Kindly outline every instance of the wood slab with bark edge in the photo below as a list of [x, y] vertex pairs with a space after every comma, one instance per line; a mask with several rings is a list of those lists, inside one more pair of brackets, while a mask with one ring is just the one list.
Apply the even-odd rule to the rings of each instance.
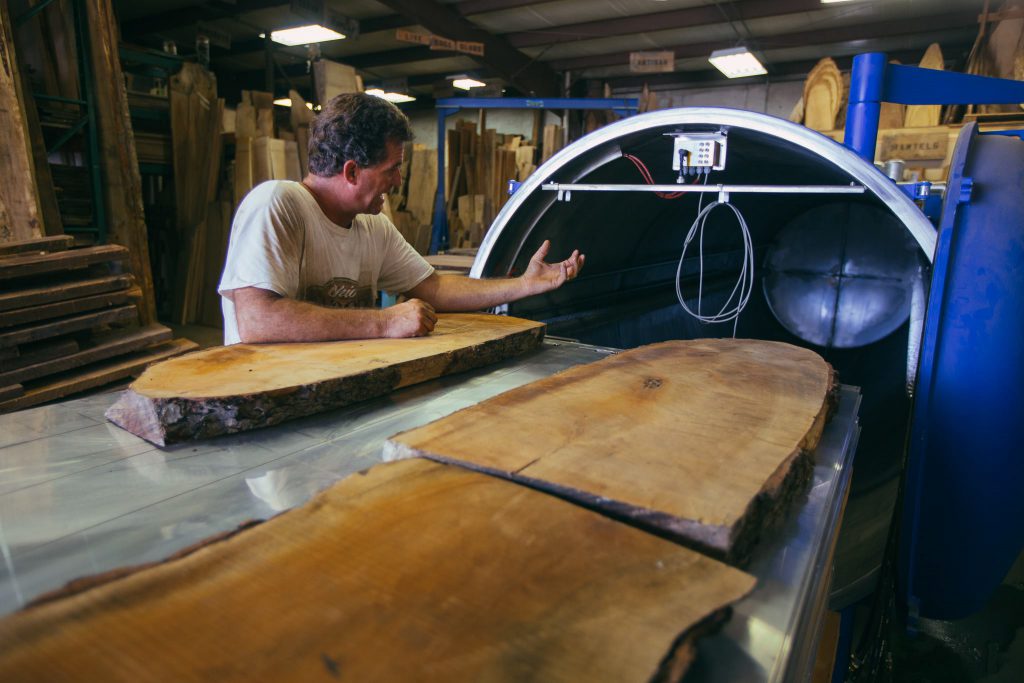
[[786, 344], [751, 340], [709, 339], [666, 342], [633, 349], [517, 388], [419, 428], [399, 434], [385, 443], [384, 460], [418, 456], [461, 465], [528, 484], [643, 526], [654, 528], [712, 555], [736, 562], [744, 561], [763, 528], [785, 513], [791, 499], [805, 487], [813, 468], [812, 456], [834, 401], [834, 372], [817, 353]]
[[33, 606], [0, 622], [0, 680], [123, 681], [227, 681], [276, 680], [577, 682], [676, 680], [694, 654], [694, 637], [722, 622], [724, 610], [751, 591], [755, 578], [685, 548], [537, 491], [461, 468], [419, 460], [377, 466], [347, 478], [303, 506], [174, 560]]
[[186, 440], [210, 437], [268, 426], [380, 396], [398, 388], [492, 363], [535, 349], [543, 339], [544, 324], [518, 318], [480, 314], [442, 314], [432, 335], [408, 339], [379, 339], [335, 342], [250, 345], [243, 344], [211, 348], [150, 368], [106, 413], [108, 419], [121, 427], [160, 446]]

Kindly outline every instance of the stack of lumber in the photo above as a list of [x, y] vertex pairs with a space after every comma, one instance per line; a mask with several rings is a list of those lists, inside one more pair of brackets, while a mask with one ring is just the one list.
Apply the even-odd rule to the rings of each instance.
[[479, 246], [489, 226], [508, 199], [508, 180], [524, 181], [535, 169], [536, 146], [523, 143], [522, 136], [498, 134], [495, 129], [484, 129], [482, 134], [477, 134], [477, 126], [473, 122], [460, 120], [447, 134], [447, 205], [449, 229], [449, 244], [456, 248], [470, 248]]
[[[141, 290], [139, 313], [144, 324], [155, 320], [155, 304], [140, 176], [124, 78], [118, 54], [118, 33], [110, 0], [92, 0], [80, 3], [84, 8], [84, 25], [90, 36], [89, 64], [79, 65], [75, 46], [77, 39], [71, 2], [49, 3], [38, 16], [16, 27], [17, 54], [26, 58], [25, 69], [33, 78], [25, 87], [0, 85], [0, 97], [16, 94], [29, 127], [34, 170], [34, 183], [43, 223], [40, 234], [56, 235], [75, 228], [105, 229], [107, 241], [127, 247], [131, 269]], [[81, 70], [89, 71], [96, 124], [92, 130], [98, 135], [99, 153], [96, 159], [89, 159], [88, 146], [80, 135], [51, 156], [45, 146], [70, 133], [84, 112], [78, 105], [62, 101], [40, 101], [39, 112], [29, 90], [72, 100], [82, 97], [78, 78]], [[13, 0], [2, 5], [4, 73], [15, 73], [17, 68], [11, 42], [8, 8], [16, 17], [42, 6], [31, 0]], [[90, 174], [99, 174], [105, 211], [103, 225], [98, 224], [99, 213], [94, 206]], [[0, 143], [1, 155], [17, 149], [13, 141]], [[6, 175], [0, 193], [13, 186]], [[14, 113], [11, 102], [4, 102], [0, 109]], [[18, 171], [19, 183], [25, 183], [30, 176]], [[0, 125], [5, 134], [12, 135], [12, 126]], [[6, 174], [10, 167], [6, 161], [0, 164]]]
[[0, 244], [0, 412], [12, 411], [51, 400], [137, 374], [150, 363], [194, 349], [196, 345], [188, 340], [171, 340], [171, 330], [157, 324], [138, 327], [140, 290], [120, 264], [129, 259], [128, 249], [113, 244], [69, 250], [74, 240], [67, 235]]
[[820, 60], [808, 75], [805, 81], [803, 96], [803, 124], [809, 128], [820, 131], [830, 131], [835, 129], [840, 107], [846, 99], [843, 78], [834, 60], [827, 57]]
[[544, 126], [541, 164], [545, 163], [550, 158], [563, 147], [563, 128], [556, 124], [548, 124]]
[[180, 248], [174, 306], [174, 319], [183, 324], [199, 321], [205, 301], [206, 316], [215, 315], [216, 307], [211, 308], [209, 292], [216, 289], [227, 236], [223, 208], [216, 200], [221, 168], [222, 144], [223, 99], [217, 99], [216, 76], [198, 64], [186, 63], [170, 80], [170, 99], [177, 228]]
[[433, 212], [437, 188], [437, 151], [418, 143], [407, 146], [402, 171], [402, 186], [388, 197], [390, 217], [404, 238], [421, 254], [426, 254], [429, 250], [433, 218]]

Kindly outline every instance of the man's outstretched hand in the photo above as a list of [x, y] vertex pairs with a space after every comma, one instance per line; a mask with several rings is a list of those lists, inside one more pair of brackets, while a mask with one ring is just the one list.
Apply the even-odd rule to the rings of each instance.
[[545, 240], [533, 256], [522, 278], [529, 294], [539, 294], [559, 288], [567, 281], [576, 278], [585, 263], [585, 256], [575, 249], [566, 260], [555, 263], [548, 263], [544, 260], [550, 249], [550, 240]]

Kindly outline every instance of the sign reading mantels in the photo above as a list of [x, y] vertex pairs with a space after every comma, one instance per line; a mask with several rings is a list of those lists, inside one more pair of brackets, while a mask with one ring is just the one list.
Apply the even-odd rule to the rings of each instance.
[[458, 41], [440, 36], [403, 29], [396, 29], [396, 39], [400, 41], [428, 46], [431, 50], [444, 50], [457, 52], [484, 57], [485, 49], [483, 42], [465, 41]]

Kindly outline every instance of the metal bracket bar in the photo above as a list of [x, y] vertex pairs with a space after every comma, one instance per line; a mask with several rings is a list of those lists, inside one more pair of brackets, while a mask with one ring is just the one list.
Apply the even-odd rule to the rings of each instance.
[[49, 101], [72, 104], [83, 106], [87, 105], [87, 101], [82, 99], [76, 99], [50, 95], [42, 93], [37, 93], [33, 92], [33, 97], [38, 100]]
[[615, 192], [718, 193], [720, 202], [728, 202], [730, 193], [791, 194], [864, 194], [866, 187], [859, 185], [731, 185], [724, 184], [704, 185], [630, 184], [578, 184], [546, 183], [541, 186], [542, 190], [556, 191], [558, 201], [569, 201], [572, 191], [592, 192], [609, 191]]
[[48, 155], [53, 153], [59, 149], [71, 139], [75, 135], [83, 129], [89, 122], [89, 116], [81, 118], [72, 126], [68, 129], [51, 145], [47, 149]]
[[44, 0], [20, 16], [15, 20], [15, 24], [18, 26], [26, 22], [41, 12], [53, 2], [53, 0]]

